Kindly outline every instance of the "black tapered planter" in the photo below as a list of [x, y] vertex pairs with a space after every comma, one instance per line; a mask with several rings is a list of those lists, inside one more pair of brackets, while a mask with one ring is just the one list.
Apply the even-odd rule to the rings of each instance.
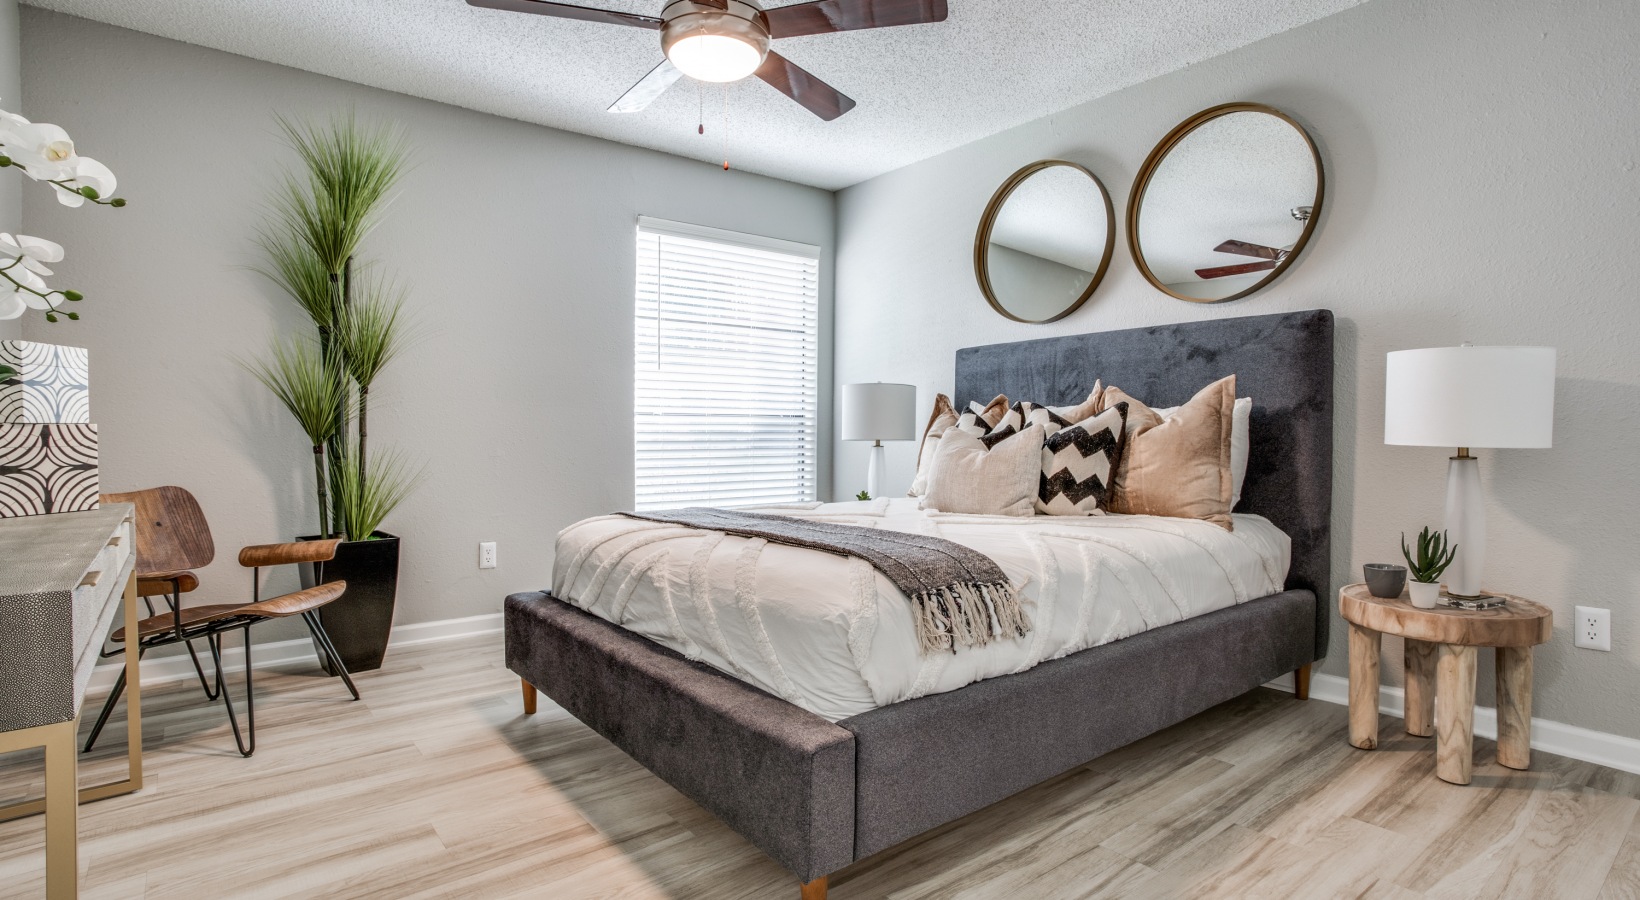
[[[386, 652], [395, 606], [400, 544], [399, 537], [376, 530], [375, 539], [363, 541], [345, 541], [338, 545], [335, 558], [322, 564], [322, 582], [347, 581], [347, 587], [341, 598], [317, 610], [323, 625], [350, 673], [380, 669]], [[303, 564], [301, 576], [303, 587], [310, 587], [317, 583], [313, 564]], [[318, 652], [321, 663], [330, 671], [324, 653]], [[301, 536], [298, 540], [315, 540], [317, 536]]]

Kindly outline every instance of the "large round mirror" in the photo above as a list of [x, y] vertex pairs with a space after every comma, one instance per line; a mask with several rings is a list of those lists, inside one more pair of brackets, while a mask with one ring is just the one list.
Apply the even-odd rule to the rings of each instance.
[[977, 281], [989, 304], [1004, 317], [1026, 323], [1045, 323], [1061, 319], [1077, 309], [1096, 289], [1108, 266], [1114, 244], [1114, 211], [1104, 186], [1088, 169], [1074, 163], [1045, 159], [1026, 166], [1009, 177], [996, 192], [984, 211], [976, 237], [974, 262]]
[[1129, 244], [1139, 269], [1153, 285], [1173, 297], [1194, 302], [1221, 302], [1246, 296], [1269, 283], [1291, 264], [1311, 236], [1323, 200], [1323, 174], [1319, 152], [1304, 129], [1283, 113], [1262, 105], [1235, 103], [1204, 110], [1179, 125], [1158, 144], [1142, 166], [1130, 197], [1127, 218]]

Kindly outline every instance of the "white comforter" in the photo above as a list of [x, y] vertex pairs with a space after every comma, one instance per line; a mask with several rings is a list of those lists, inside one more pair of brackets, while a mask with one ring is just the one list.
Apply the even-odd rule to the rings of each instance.
[[1040, 662], [1280, 591], [1290, 563], [1290, 540], [1261, 516], [1235, 514], [1233, 533], [1201, 521], [1142, 516], [1062, 517], [967, 516], [920, 511], [913, 500], [892, 499], [758, 510], [943, 537], [978, 550], [996, 561], [1025, 596], [1034, 629], [1023, 638], [958, 651], [918, 655], [910, 603], [889, 581], [860, 559], [613, 515], [584, 520], [559, 533], [552, 591], [558, 598], [835, 721], [888, 704], [1031, 668]]

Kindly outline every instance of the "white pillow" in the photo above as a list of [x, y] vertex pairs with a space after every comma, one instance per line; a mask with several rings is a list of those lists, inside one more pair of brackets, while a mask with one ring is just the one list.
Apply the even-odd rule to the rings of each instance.
[[[1238, 398], [1233, 405], [1231, 444], [1230, 449], [1232, 484], [1232, 495], [1230, 507], [1233, 511], [1240, 500], [1247, 469], [1250, 451], [1250, 415], [1253, 402], [1251, 398]], [[1179, 407], [1153, 409], [1165, 421], [1177, 411]]]
[[1017, 516], [1033, 516], [1041, 472], [1044, 432], [1041, 426], [1033, 426], [999, 441], [989, 450], [983, 440], [958, 428], [949, 429], [938, 443], [930, 469], [927, 493], [920, 508], [952, 513]]

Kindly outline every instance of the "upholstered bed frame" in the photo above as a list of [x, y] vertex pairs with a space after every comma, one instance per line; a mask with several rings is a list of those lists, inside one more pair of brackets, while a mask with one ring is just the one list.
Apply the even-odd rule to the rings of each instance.
[[998, 393], [1055, 405], [1079, 403], [1098, 377], [1158, 406], [1179, 405], [1212, 380], [1235, 373], [1240, 396], [1252, 396], [1251, 461], [1239, 510], [1264, 515], [1292, 538], [1292, 564], [1285, 591], [952, 691], [897, 703], [834, 723], [539, 592], [511, 595], [505, 603], [506, 662], [525, 682], [526, 711], [532, 711], [536, 688], [798, 875], [805, 900], [824, 897], [828, 874], [1244, 693], [1286, 672], [1300, 671], [1300, 697], [1312, 664], [1327, 648], [1332, 470], [1333, 316], [1316, 310], [1043, 339], [960, 350], [956, 362], [956, 402], [987, 401]]

